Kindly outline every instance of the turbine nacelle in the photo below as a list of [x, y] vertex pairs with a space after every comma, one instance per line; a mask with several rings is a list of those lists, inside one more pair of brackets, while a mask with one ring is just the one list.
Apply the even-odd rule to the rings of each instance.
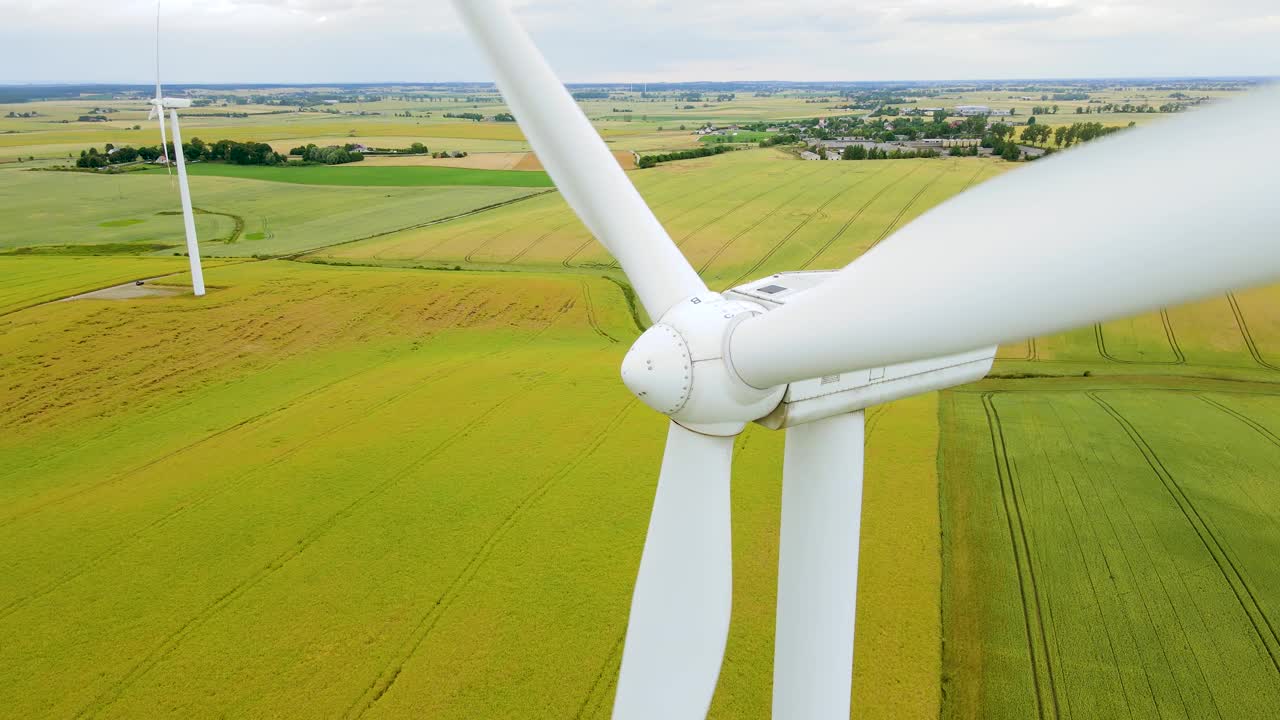
[[192, 106], [192, 100], [185, 98], [158, 97], [150, 99], [149, 103], [152, 107], [147, 119], [153, 119], [166, 109], [188, 108]]
[[752, 387], [738, 377], [728, 359], [729, 338], [738, 324], [765, 311], [761, 304], [726, 298], [717, 293], [707, 293], [692, 297], [674, 306], [658, 322], [643, 333], [624, 358], [621, 371], [623, 382], [642, 402], [689, 429], [709, 435], [730, 436], [740, 433], [746, 424], [771, 412], [782, 399], [786, 386], [763, 389]]
[[764, 389], [750, 386], [734, 370], [729, 348], [733, 332], [741, 323], [783, 306], [835, 275], [835, 271], [784, 272], [738, 286], [723, 295], [716, 293], [698, 295], [676, 305], [636, 341], [624, 359], [621, 372], [624, 384], [645, 404], [687, 428], [707, 435], [728, 436], [739, 434], [750, 421], [776, 430], [858, 411], [874, 405], [979, 380], [988, 373], [994, 361], [996, 346], [950, 355], [875, 368], [862, 368]]

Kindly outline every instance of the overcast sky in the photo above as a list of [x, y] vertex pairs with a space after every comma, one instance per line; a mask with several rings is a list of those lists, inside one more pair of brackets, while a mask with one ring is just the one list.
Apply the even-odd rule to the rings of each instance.
[[[645, 0], [515, 0], [518, 11], [566, 82], [622, 82], [716, 80], [906, 80], [997, 78], [1249, 75], [1280, 75], [1280, 0]], [[447, 0], [165, 0], [163, 8], [163, 71], [166, 81], [191, 83], [421, 81], [490, 80], [491, 76], [470, 46]], [[155, 4], [130, 0], [0, 0], [0, 83], [151, 82]]]

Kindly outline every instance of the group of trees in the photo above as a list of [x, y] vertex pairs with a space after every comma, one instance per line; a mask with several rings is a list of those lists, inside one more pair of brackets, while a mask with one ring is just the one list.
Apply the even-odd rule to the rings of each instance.
[[[184, 143], [182, 148], [185, 162], [226, 162], [242, 165], [274, 165], [283, 163], [286, 159], [265, 143], [241, 142], [223, 139], [209, 145], [197, 137], [193, 137], [190, 142]], [[105, 147], [105, 152], [99, 152], [96, 147], [82, 151], [75, 165], [82, 168], [99, 168], [142, 161], [151, 162], [164, 155], [175, 158], [173, 143], [169, 143], [163, 150], [160, 146], [144, 146], [136, 148], [129, 146], [116, 147], [109, 143]]]
[[716, 155], [733, 150], [732, 146], [722, 144], [703, 147], [697, 149], [660, 154], [642, 156], [637, 163], [638, 168], [650, 168], [658, 164], [670, 161], [692, 159]]
[[362, 161], [364, 157], [362, 153], [356, 150], [354, 145], [321, 147], [314, 144], [310, 144], [303, 146], [290, 149], [290, 156], [300, 156], [304, 162], [319, 163], [329, 165], [343, 164]]
[[495, 115], [493, 119], [498, 122], [515, 122], [515, 119], [512, 113], [508, 112], [502, 112]]
[[442, 117], [451, 118], [466, 119], [478, 122], [485, 120], [484, 115], [479, 113], [469, 112], [464, 112], [462, 113], [444, 113]]
[[929, 148], [921, 149], [895, 149], [891, 151], [873, 146], [869, 147], [861, 144], [854, 144], [846, 147], [841, 155], [841, 160], [872, 160], [895, 159], [936, 158], [941, 155], [937, 150]]

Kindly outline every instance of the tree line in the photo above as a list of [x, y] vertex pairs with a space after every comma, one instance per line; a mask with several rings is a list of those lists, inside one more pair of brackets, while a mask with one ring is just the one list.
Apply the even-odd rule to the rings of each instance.
[[653, 155], [642, 156], [637, 163], [638, 168], [650, 168], [658, 164], [671, 161], [692, 159], [716, 155], [734, 150], [732, 146], [720, 144], [722, 145], [706, 146], [696, 149]]

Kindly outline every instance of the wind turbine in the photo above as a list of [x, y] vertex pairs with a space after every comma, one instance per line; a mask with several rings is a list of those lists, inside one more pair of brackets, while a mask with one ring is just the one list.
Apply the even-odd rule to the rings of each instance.
[[[781, 720], [848, 719], [850, 707], [865, 407], [978, 379], [989, 372], [998, 343], [1046, 334], [1260, 284], [1280, 277], [1280, 204], [1273, 200], [1280, 154], [1264, 121], [1280, 110], [1280, 94], [1274, 90], [1095, 143], [998, 178], [935, 208], [840, 271], [781, 273], [716, 294], [708, 289], [668, 236], [502, 0], [454, 0], [455, 7], [493, 66], [499, 87], [538, 156], [572, 208], [618, 261], [655, 324], [641, 335], [622, 362], [622, 380], [644, 403], [672, 419], [631, 608], [612, 716], [625, 720], [702, 718], [709, 708], [721, 667], [731, 610], [729, 484], [734, 437], [750, 422], [786, 429], [772, 715]], [[1222, 136], [1250, 153], [1223, 151]]]
[[198, 297], [205, 295], [205, 288], [183, 152], [177, 109], [191, 107], [191, 100], [183, 98], [165, 98], [162, 93], [160, 78], [160, 8], [157, 2], [156, 37], [156, 93], [151, 102], [152, 108], [147, 119], [158, 118], [162, 142], [161, 149], [165, 164], [169, 168], [168, 148], [165, 127], [165, 110], [169, 112], [172, 127], [174, 152], [177, 168], [187, 250], [194, 295]]

